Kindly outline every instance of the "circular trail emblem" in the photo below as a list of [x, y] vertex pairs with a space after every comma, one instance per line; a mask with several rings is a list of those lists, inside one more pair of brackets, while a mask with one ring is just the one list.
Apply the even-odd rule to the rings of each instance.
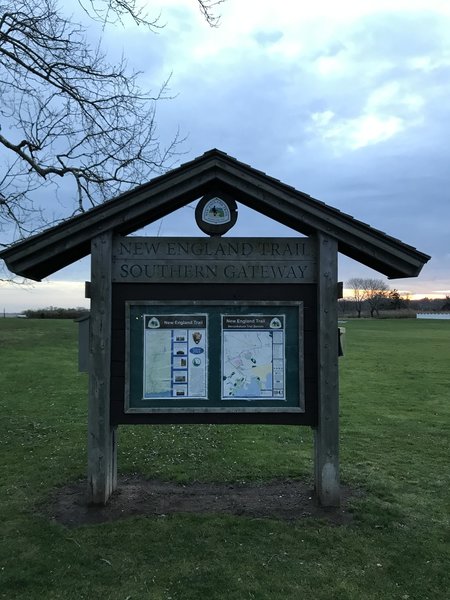
[[207, 194], [198, 202], [195, 212], [195, 216], [197, 224], [201, 230], [211, 236], [220, 236], [227, 232], [236, 223], [237, 217], [237, 205], [235, 200], [223, 194], [218, 195], [214, 194]]

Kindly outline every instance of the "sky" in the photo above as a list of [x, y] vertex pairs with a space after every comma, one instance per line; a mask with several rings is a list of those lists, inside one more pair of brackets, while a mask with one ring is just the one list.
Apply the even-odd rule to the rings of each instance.
[[[155, 89], [171, 74], [170, 91], [172, 98], [158, 105], [157, 118], [160, 139], [169, 142], [178, 129], [185, 138], [176, 167], [214, 147], [432, 256], [418, 278], [387, 281], [390, 287], [418, 296], [450, 295], [450, 32], [450, 2], [446, 0], [324, 0], [306, 1], [227, 0], [215, 9], [220, 16], [219, 26], [211, 29], [203, 19], [194, 0], [163, 0], [146, 3], [151, 14], [159, 14], [164, 27], [155, 34], [132, 25], [104, 32], [104, 45], [112, 59], [124, 52], [132, 67], [141, 71], [141, 85]], [[84, 296], [84, 281], [89, 279], [89, 259], [85, 259], [32, 286], [0, 285], [0, 310], [15, 311], [44, 306], [88, 306]], [[228, 235], [245, 236], [287, 236], [296, 233], [241, 206], [238, 222]], [[202, 235], [196, 225], [191, 205], [146, 228], [145, 235]], [[349, 259], [342, 257], [339, 264], [339, 279], [344, 282], [353, 277], [385, 277]]]

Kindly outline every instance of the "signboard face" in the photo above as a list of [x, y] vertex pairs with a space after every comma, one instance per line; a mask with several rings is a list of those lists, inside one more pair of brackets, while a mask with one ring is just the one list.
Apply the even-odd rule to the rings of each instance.
[[167, 301], [163, 303], [153, 302], [127, 302], [127, 320], [125, 396], [125, 413], [181, 412], [304, 412], [303, 323], [303, 304], [297, 301], [275, 302], [236, 302], [216, 301], [192, 302]]
[[281, 400], [286, 400], [285, 385], [285, 364], [286, 360], [285, 345], [285, 315], [250, 315], [245, 316], [227, 315], [221, 315], [222, 326], [221, 330], [222, 350], [221, 378], [222, 384], [221, 400], [236, 399], [267, 398]]
[[317, 281], [316, 248], [314, 241], [308, 238], [176, 238], [115, 237], [113, 244], [112, 269], [112, 282], [117, 283], [196, 283], [218, 284], [223, 283], [256, 284], [260, 283], [295, 284], [315, 283]]
[[169, 315], [149, 314], [144, 316], [143, 399], [162, 399], [170, 397], [181, 398], [207, 398], [207, 315]]

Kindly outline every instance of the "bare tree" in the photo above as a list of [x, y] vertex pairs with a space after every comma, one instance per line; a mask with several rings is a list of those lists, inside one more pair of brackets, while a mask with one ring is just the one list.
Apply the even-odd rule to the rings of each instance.
[[389, 287], [382, 279], [364, 278], [359, 277], [348, 280], [347, 285], [352, 291], [354, 305], [359, 319], [365, 302], [369, 305], [371, 318], [376, 313], [378, 317], [380, 306], [387, 296], [389, 291]]
[[[0, 231], [13, 225], [17, 236], [27, 235], [35, 229], [40, 210], [35, 201], [35, 191], [70, 181], [71, 187], [64, 183], [64, 194], [73, 189], [73, 214], [101, 202], [149, 179], [152, 175], [171, 167], [180, 140], [178, 135], [164, 147], [157, 136], [155, 114], [157, 102], [169, 97], [167, 80], [155, 93], [140, 89], [137, 72], [130, 72], [124, 59], [117, 64], [109, 64], [99, 42], [93, 45], [88, 42], [86, 29], [64, 13], [54, 0], [0, 0], [0, 160]], [[89, 18], [107, 25], [121, 23], [128, 19], [153, 31], [161, 26], [158, 19], [151, 20], [139, 7], [143, 4], [135, 0], [79, 0], [80, 5]], [[214, 27], [218, 20], [212, 9], [221, 1], [197, 0], [198, 5], [207, 22]]]
[[353, 299], [355, 308], [357, 312], [358, 318], [361, 318], [361, 314], [364, 302], [366, 301], [365, 280], [362, 278], [351, 278], [347, 283], [348, 288], [352, 290]]
[[375, 313], [379, 316], [379, 309], [382, 303], [385, 299], [387, 295], [389, 290], [389, 286], [384, 281], [380, 279], [375, 279], [369, 278], [364, 280], [364, 287], [366, 298], [370, 308], [370, 316], [373, 317]]
[[212, 27], [217, 27], [220, 20], [220, 16], [218, 16], [214, 13], [214, 9], [219, 5], [226, 1], [224, 0], [198, 0], [200, 10], [208, 24]]

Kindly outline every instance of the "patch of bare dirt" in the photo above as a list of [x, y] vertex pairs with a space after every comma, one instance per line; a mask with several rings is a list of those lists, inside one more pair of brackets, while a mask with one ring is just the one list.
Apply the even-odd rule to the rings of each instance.
[[57, 489], [44, 508], [44, 513], [51, 519], [68, 527], [74, 527], [113, 521], [136, 515], [153, 516], [163, 516], [182, 513], [207, 514], [229, 514], [255, 518], [267, 518], [293, 520], [309, 517], [324, 519], [332, 524], [339, 525], [350, 523], [353, 515], [348, 509], [349, 499], [362, 494], [348, 488], [342, 488], [341, 507], [334, 509], [325, 509], [318, 505], [310, 488], [303, 482], [292, 480], [278, 480], [263, 484], [257, 483], [223, 484], [200, 483], [180, 484], [155, 480], [147, 480], [139, 476], [119, 477], [118, 488], [106, 506], [89, 506], [87, 502], [85, 480]]

